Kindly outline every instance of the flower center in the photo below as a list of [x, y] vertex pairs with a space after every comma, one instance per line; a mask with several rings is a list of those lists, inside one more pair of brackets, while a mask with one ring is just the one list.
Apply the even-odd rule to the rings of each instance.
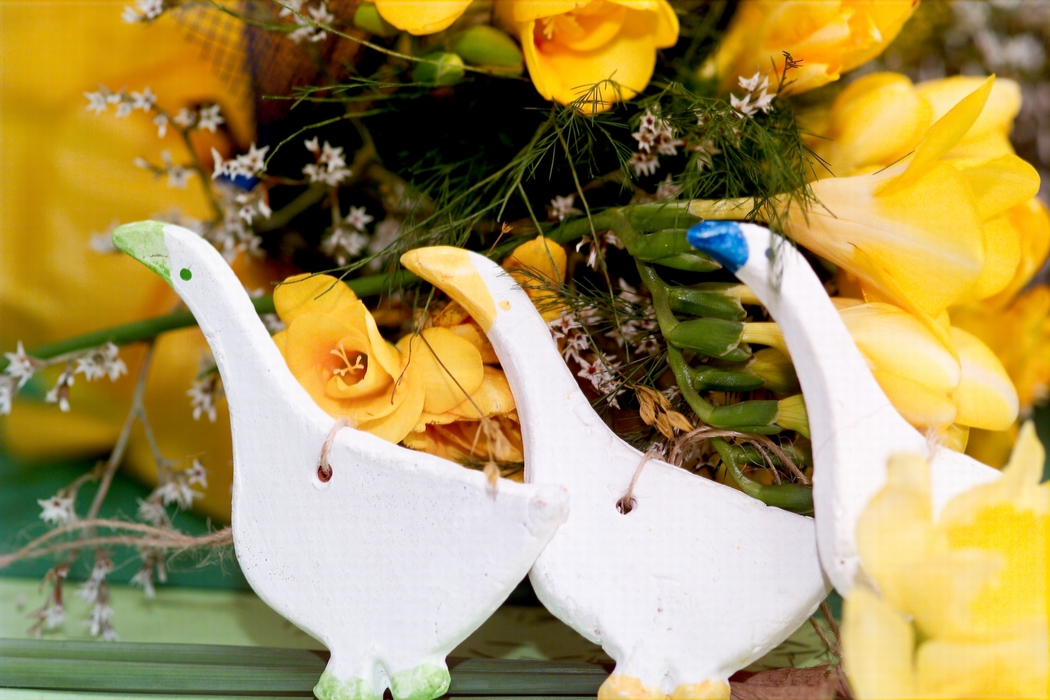
[[332, 355], [338, 357], [343, 363], [343, 367], [334, 369], [333, 373], [347, 380], [347, 375], [350, 375], [348, 383], [352, 383], [361, 379], [367, 370], [367, 364], [368, 358], [365, 353], [353, 351], [348, 355], [341, 342], [337, 348], [330, 351]]

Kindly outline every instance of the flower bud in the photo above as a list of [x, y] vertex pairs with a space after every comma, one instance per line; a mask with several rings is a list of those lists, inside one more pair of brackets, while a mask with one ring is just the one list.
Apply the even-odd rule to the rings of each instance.
[[422, 61], [416, 63], [412, 73], [413, 78], [416, 82], [438, 86], [449, 86], [454, 85], [461, 81], [465, 74], [463, 60], [458, 54], [438, 51], [422, 56]]
[[520, 74], [524, 68], [522, 53], [511, 37], [501, 30], [488, 25], [475, 25], [458, 35], [452, 42], [451, 50], [469, 64], [488, 67], [514, 74]]

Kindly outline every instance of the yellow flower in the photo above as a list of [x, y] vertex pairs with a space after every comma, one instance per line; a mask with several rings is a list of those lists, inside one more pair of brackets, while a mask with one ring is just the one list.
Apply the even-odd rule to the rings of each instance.
[[1038, 285], [1023, 294], [1005, 308], [986, 303], [956, 307], [951, 310], [952, 322], [980, 339], [995, 352], [1016, 387], [1022, 410], [1026, 412], [1035, 404], [1046, 400], [1050, 394], [1050, 286]]
[[[155, 274], [125, 256], [99, 254], [90, 247], [92, 234], [105, 231], [115, 221], [136, 221], [175, 209], [189, 217], [206, 218], [210, 209], [193, 181], [185, 191], [169, 187], [133, 165], [138, 155], [155, 159], [167, 148], [177, 163], [187, 158], [178, 136], [170, 127], [164, 140], [157, 137], [157, 127], [141, 112], [120, 120], [85, 110], [84, 92], [100, 85], [137, 91], [149, 86], [169, 112], [217, 100], [239, 143], [251, 142], [251, 114], [185, 36], [185, 30], [169, 12], [147, 27], [119, 22], [120, 7], [111, 3], [4, 3], [0, 42], [0, 64], [19, 68], [6, 71], [0, 85], [0, 183], [0, 280], [0, 348], [9, 352], [20, 339], [27, 349], [103, 328], [170, 312], [179, 299]], [[197, 456], [208, 469], [209, 487], [194, 508], [226, 522], [230, 516], [231, 446], [225, 403], [219, 401], [217, 421], [194, 421], [186, 393], [199, 371], [199, 359], [209, 350], [199, 330], [189, 329], [163, 335], [157, 342], [145, 396], [147, 411], [162, 454], [185, 467]], [[23, 397], [1, 422], [5, 447], [13, 453], [35, 459], [96, 456], [112, 448], [128, 410], [143, 349], [133, 346], [121, 349], [130, 374], [115, 383], [78, 381], [72, 390], [70, 413]], [[146, 483], [156, 483], [157, 467], [142, 431], [134, 430], [123, 467]], [[254, 280], [250, 288], [268, 287], [268, 281]]]
[[612, 79], [621, 89], [601, 86], [585, 106], [588, 111], [603, 111], [620, 99], [629, 99], [646, 87], [654, 71], [657, 49], [673, 46], [678, 38], [679, 22], [668, 0], [496, 0], [495, 11], [497, 20], [520, 41], [530, 76], [537, 90], [544, 98], [567, 104], [585, 95], [592, 86]]
[[846, 599], [843, 630], [843, 645], [847, 672], [857, 698], [1047, 698], [1048, 686], [1047, 533], [1050, 526], [1050, 487], [1040, 484], [1045, 454], [1030, 423], [1024, 426], [1012, 458], [998, 481], [973, 488], [950, 501], [936, 520], [931, 508], [930, 467], [919, 457], [901, 454], [891, 459], [886, 486], [869, 504], [857, 523], [857, 538], [863, 569], [871, 585], [859, 584]]
[[789, 91], [796, 93], [807, 91], [838, 79], [841, 73], [851, 70], [878, 56], [896, 36], [918, 4], [918, 0], [842, 0], [838, 2], [815, 2], [811, 0], [744, 0], [739, 4], [715, 57], [702, 70], [702, 77], [719, 77], [724, 90], [736, 90], [738, 78], [768, 72], [773, 64], [777, 73], [783, 73], [786, 51], [802, 65], [788, 73], [788, 79], [794, 81]]
[[422, 35], [435, 33], [447, 28], [464, 13], [472, 0], [374, 0], [376, 8], [381, 16], [394, 27], [414, 35]]
[[[917, 427], [946, 431], [953, 425], [1003, 431], [1013, 424], [1018, 414], [1018, 397], [1009, 376], [991, 349], [974, 336], [958, 328], [950, 328], [945, 335], [950, 339], [948, 344], [930, 330], [930, 325], [901, 309], [885, 303], [861, 303], [857, 300], [835, 299], [841, 317], [880, 386], [903, 417]], [[787, 354], [788, 349], [776, 324], [750, 323], [745, 326], [743, 340], [772, 346]]]
[[[994, 142], [981, 117], [995, 81], [987, 79], [932, 124], [916, 142], [911, 139], [938, 110], [929, 102], [907, 99], [907, 87], [899, 78], [876, 75], [857, 81], [861, 85], [843, 93], [848, 100], [834, 105], [829, 128], [844, 145], [832, 156], [840, 168], [861, 173], [818, 180], [811, 185], [819, 204], [806, 213], [794, 208], [789, 211], [788, 233], [802, 244], [858, 277], [866, 299], [891, 302], [931, 322], [951, 305], [992, 296], [1012, 284], [1021, 262], [1019, 235], [1011, 221], [1014, 208], [1027, 205], [1039, 188], [1036, 170], [1012, 153], [973, 157], [974, 144]], [[887, 117], [890, 103], [914, 106], [914, 114], [899, 118], [903, 130], [883, 138], [869, 113]], [[913, 151], [912, 155], [896, 165], [869, 173], [886, 160]], [[848, 139], [846, 130], [867, 136]]]
[[524, 289], [547, 323], [563, 315], [565, 309], [564, 304], [559, 303], [559, 293], [555, 290], [565, 282], [567, 258], [564, 248], [560, 245], [549, 241], [541, 235], [535, 239], [519, 246], [505, 259], [502, 265]]
[[522, 461], [521, 444], [513, 397], [502, 371], [483, 363], [495, 361], [495, 355], [480, 329], [461, 313], [449, 308], [435, 318], [436, 325], [402, 337], [395, 346], [383, 338], [370, 312], [346, 285], [327, 275], [302, 275], [288, 279], [274, 293], [275, 308], [288, 328], [273, 337], [291, 371], [320, 407], [334, 417], [347, 417], [355, 427], [385, 439], [453, 459], [469, 457], [480, 460]]
[[[373, 318], [364, 305], [348, 287], [332, 277], [322, 275], [292, 277], [274, 291], [276, 312], [288, 328], [273, 337], [293, 374], [322, 409], [334, 416], [348, 418], [355, 427], [371, 432], [393, 442], [399, 442], [414, 426], [422, 412], [426, 393], [421, 389], [420, 362], [406, 363], [398, 350], [381, 336]], [[400, 386], [394, 383], [405, 372]]]

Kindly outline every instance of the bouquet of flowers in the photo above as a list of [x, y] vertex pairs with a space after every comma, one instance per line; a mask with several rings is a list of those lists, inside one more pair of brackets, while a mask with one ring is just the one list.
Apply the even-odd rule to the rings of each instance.
[[[53, 115], [71, 114], [66, 97], [84, 95], [76, 114], [53, 126], [42, 166], [18, 136], [32, 134], [18, 105], [3, 107], [10, 162], [30, 164], [23, 179], [5, 180], [3, 343], [0, 410], [7, 449], [37, 455], [107, 454], [105, 460], [39, 504], [49, 533], [0, 558], [0, 564], [57, 554], [48, 602], [33, 618], [37, 635], [62, 624], [62, 583], [76, 558], [91, 552], [92, 634], [113, 638], [106, 589], [114, 544], [138, 546], [136, 582], [152, 596], [172, 550], [230, 544], [228, 529], [194, 539], [173, 525], [174, 511], [195, 508], [220, 522], [230, 519], [231, 443], [221, 377], [191, 316], [164, 284], [117, 253], [108, 235], [121, 223], [152, 217], [190, 228], [216, 247], [240, 278], [294, 376], [323, 410], [362, 431], [500, 477], [523, 479], [523, 433], [509, 383], [478, 319], [399, 263], [405, 252], [434, 244], [470, 249], [499, 262], [526, 290], [593, 406], [618, 435], [641, 450], [776, 507], [811, 514], [814, 464], [807, 407], [783, 332], [750, 288], [689, 242], [686, 231], [699, 221], [735, 220], [766, 224], [807, 256], [882, 390], [902, 416], [942, 448], [970, 455], [1006, 472], [996, 487], [959, 496], [938, 519], [930, 513], [926, 462], [901, 457], [857, 527], [869, 585], [849, 596], [842, 642], [852, 689], [861, 697], [1045, 696], [1047, 671], [1046, 549], [1047, 490], [1040, 485], [1043, 455], [1026, 421], [1050, 391], [1050, 217], [1039, 190], [1046, 154], [1044, 45], [1016, 26], [1050, 25], [1050, 11], [973, 2], [749, 0], [277, 0], [269, 2], [138, 0], [113, 17], [76, 8], [59, 19], [86, 44], [115, 36], [113, 61], [55, 70]], [[111, 480], [121, 467], [155, 487], [132, 520], [99, 519]], [[35, 174], [47, 178], [49, 197], [31, 204], [17, 201]], [[35, 44], [29, 28], [2, 41], [14, 57]]]

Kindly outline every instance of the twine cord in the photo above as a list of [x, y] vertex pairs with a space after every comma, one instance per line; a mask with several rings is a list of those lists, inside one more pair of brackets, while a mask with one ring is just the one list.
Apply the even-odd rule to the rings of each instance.
[[623, 514], [629, 514], [636, 504], [633, 493], [641, 473], [644, 467], [647, 463], [658, 451], [659, 447], [654, 444], [649, 449], [643, 456], [638, 465], [623, 497], [617, 501], [616, 506], [618, 511]]
[[327, 482], [332, 478], [333, 470], [329, 461], [330, 452], [337, 433], [343, 428], [348, 426], [351, 422], [345, 417], [340, 417], [333, 425], [329, 431], [323, 444], [320, 453], [317, 470], [317, 475], [321, 482]]

